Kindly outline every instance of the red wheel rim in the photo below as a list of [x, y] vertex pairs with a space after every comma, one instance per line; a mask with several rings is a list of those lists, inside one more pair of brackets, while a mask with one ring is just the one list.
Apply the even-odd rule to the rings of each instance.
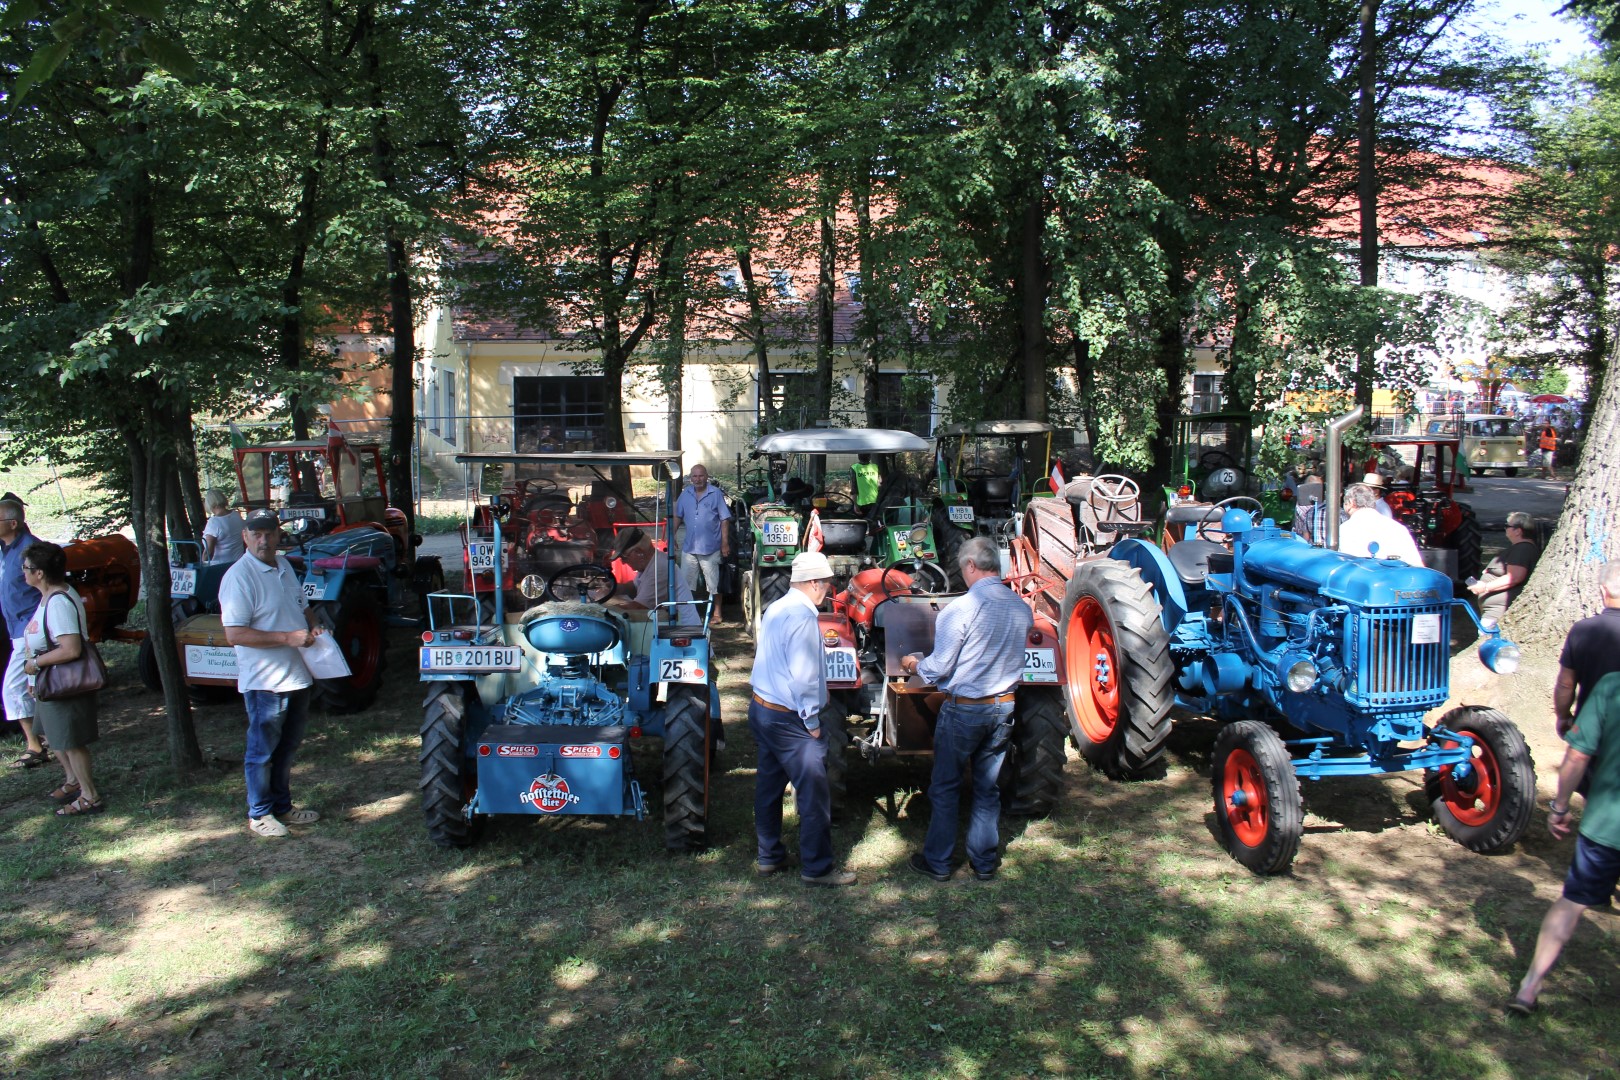
[[[1477, 826], [1487, 824], [1498, 810], [1502, 796], [1500, 766], [1486, 742], [1476, 732], [1465, 732], [1473, 737], [1473, 772], [1469, 778], [1459, 783], [1453, 776], [1454, 766], [1445, 766], [1440, 769], [1442, 798], [1453, 817], [1460, 823], [1467, 826]], [[1454, 741], [1448, 741], [1445, 745], [1449, 748], [1459, 745]]]
[[339, 643], [350, 668], [350, 677], [354, 686], [361, 687], [369, 686], [377, 676], [382, 650], [382, 625], [376, 609], [366, 606], [350, 614], [343, 627]]
[[1074, 702], [1082, 731], [1091, 742], [1098, 744], [1106, 742], [1116, 730], [1120, 711], [1119, 662], [1112, 630], [1102, 605], [1093, 597], [1081, 596], [1070, 615], [1065, 663], [1069, 694]]
[[1269, 802], [1265, 781], [1257, 762], [1249, 751], [1239, 748], [1231, 751], [1225, 760], [1222, 782], [1222, 794], [1220, 810], [1238, 841], [1247, 847], [1257, 847], [1263, 842], [1269, 829]]

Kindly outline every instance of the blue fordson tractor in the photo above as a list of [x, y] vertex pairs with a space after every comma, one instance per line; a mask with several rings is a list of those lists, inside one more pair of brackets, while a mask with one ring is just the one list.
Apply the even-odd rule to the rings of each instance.
[[[427, 833], [439, 846], [466, 846], [475, 840], [481, 821], [493, 815], [645, 817], [647, 800], [634, 768], [632, 747], [645, 737], [662, 739], [662, 794], [666, 847], [692, 851], [706, 845], [713, 737], [718, 732], [719, 700], [708, 643], [708, 602], [674, 603], [667, 577], [660, 577], [660, 602], [649, 611], [614, 606], [615, 580], [606, 569], [590, 564], [563, 567], [547, 577], [532, 573], [516, 583], [503, 582], [508, 560], [479, 556], [503, 550], [502, 468], [557, 470], [603, 466], [643, 466], [661, 470], [666, 482], [654, 519], [665, 519], [680, 474], [678, 454], [656, 453], [461, 454], [456, 461], [484, 467], [491, 512], [476, 517], [485, 524], [469, 529], [470, 565], [495, 574], [495, 587], [488, 592], [434, 593], [428, 597], [429, 624], [422, 634], [419, 671], [427, 689], [421, 732], [421, 786]], [[515, 609], [508, 608], [508, 596], [521, 598]]]
[[[1529, 823], [1534, 800], [1535, 772], [1524, 737], [1506, 716], [1492, 709], [1461, 705], [1428, 724], [1424, 717], [1449, 699], [1451, 618], [1456, 608], [1474, 614], [1444, 573], [1387, 559], [1356, 557], [1313, 546], [1261, 516], [1253, 501], [1241, 497], [1222, 503], [1169, 551], [1139, 539], [1122, 540], [1106, 558], [1081, 563], [1069, 585], [1062, 614], [1068, 679], [1095, 726], [1110, 728], [1120, 774], [1159, 755], [1171, 707], [1223, 721], [1213, 752], [1212, 783], [1216, 814], [1225, 847], [1236, 860], [1258, 873], [1281, 873], [1292, 863], [1304, 832], [1300, 781], [1423, 770], [1427, 797], [1441, 826], [1454, 839], [1475, 852], [1496, 852], [1515, 844]], [[1494, 672], [1509, 673], [1518, 665], [1518, 649], [1494, 630], [1482, 631], [1481, 658]], [[1359, 409], [1330, 426], [1328, 504], [1337, 505], [1339, 435], [1359, 417]]]

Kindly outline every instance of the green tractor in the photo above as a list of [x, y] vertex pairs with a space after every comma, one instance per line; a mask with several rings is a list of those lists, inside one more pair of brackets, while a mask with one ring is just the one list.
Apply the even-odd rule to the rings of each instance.
[[[751, 457], [766, 459], [766, 464], [742, 473], [734, 519], [747, 522], [738, 554], [743, 570], [741, 586], [745, 621], [751, 631], [766, 606], [787, 592], [793, 556], [804, 550], [822, 550], [842, 583], [865, 567], [899, 568], [913, 578], [919, 591], [945, 592], [950, 580], [941, 565], [928, 508], [904, 479], [881, 486], [871, 456], [931, 451], [931, 441], [908, 432], [882, 429], [815, 428], [773, 433], [760, 438]], [[828, 474], [827, 459], [838, 455], [858, 459], [846, 468], [851, 479], [848, 492], [815, 480]]]
[[994, 540], [1003, 554], [1003, 570], [1009, 569], [1008, 552], [1022, 514], [1031, 499], [1054, 495], [1052, 462], [1053, 426], [1042, 422], [1011, 420], [947, 425], [936, 431], [938, 493], [931, 515], [942, 561], [954, 586], [960, 586], [955, 556], [964, 541], [981, 534]]
[[1253, 476], [1255, 416], [1246, 412], [1223, 412], [1186, 415], [1177, 418], [1172, 456], [1173, 470], [1171, 484], [1164, 489], [1168, 508], [1209, 506], [1241, 495], [1257, 500], [1264, 515], [1286, 528], [1292, 522], [1294, 509], [1291, 500], [1279, 490], [1269, 490]]

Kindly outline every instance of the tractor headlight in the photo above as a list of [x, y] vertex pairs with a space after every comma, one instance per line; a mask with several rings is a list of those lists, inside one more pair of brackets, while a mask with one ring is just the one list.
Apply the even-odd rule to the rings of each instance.
[[923, 544], [928, 538], [929, 527], [925, 524], [919, 524], [910, 529], [910, 539], [913, 545]]
[[1286, 674], [1286, 685], [1291, 692], [1302, 694], [1308, 692], [1316, 683], [1319, 673], [1317, 667], [1309, 660], [1300, 660], [1289, 667]]
[[519, 592], [526, 598], [532, 600], [541, 598], [545, 591], [545, 579], [539, 575], [529, 574], [524, 576], [519, 585]]
[[1521, 651], [1517, 645], [1498, 635], [1494, 635], [1481, 644], [1479, 651], [1481, 659], [1488, 669], [1497, 674], [1508, 675], [1516, 673], [1519, 668], [1521, 660]]

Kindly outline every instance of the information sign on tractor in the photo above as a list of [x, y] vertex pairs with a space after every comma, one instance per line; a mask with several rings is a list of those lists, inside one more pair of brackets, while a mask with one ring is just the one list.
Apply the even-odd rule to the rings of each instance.
[[1039, 649], [1025, 648], [1024, 653], [1024, 666], [1022, 680], [1028, 683], [1056, 683], [1058, 679], [1056, 660], [1056, 651], [1052, 649]]
[[975, 523], [975, 509], [970, 505], [952, 505], [947, 507], [948, 520], [953, 523], [971, 525]]
[[707, 682], [708, 672], [699, 659], [694, 657], [683, 657], [679, 658], [664, 658], [659, 661], [657, 681], [664, 682], [703, 684]]
[[824, 650], [824, 667], [826, 680], [830, 683], [845, 683], [858, 681], [859, 671], [856, 656], [854, 647], [835, 647]]

